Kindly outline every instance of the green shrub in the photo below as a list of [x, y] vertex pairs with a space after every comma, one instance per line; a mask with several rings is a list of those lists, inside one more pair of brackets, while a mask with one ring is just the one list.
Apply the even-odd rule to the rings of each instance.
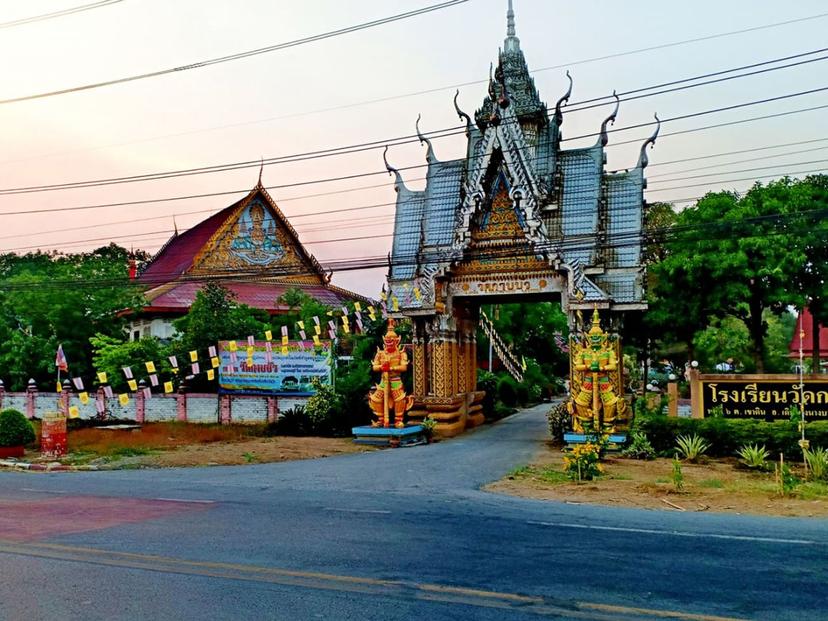
[[706, 441], [697, 434], [687, 436], [681, 435], [676, 438], [676, 447], [679, 453], [687, 460], [691, 462], [697, 461], [710, 447], [710, 443]]
[[477, 375], [477, 390], [485, 391], [485, 396], [482, 402], [482, 408], [484, 415], [488, 418], [493, 417], [497, 398], [497, 389], [498, 381], [496, 376], [490, 372], [479, 368]]
[[510, 407], [500, 402], [496, 402], [494, 407], [494, 411], [491, 417], [490, 416], [491, 420], [498, 420], [503, 418], [512, 414], [516, 411], [514, 407]]
[[592, 480], [600, 475], [603, 471], [603, 467], [600, 463], [601, 446], [588, 442], [583, 444], [576, 444], [568, 454], [564, 455], [563, 461], [564, 465], [564, 470], [568, 477], [572, 480], [580, 481], [585, 480]]
[[268, 424], [265, 430], [265, 435], [305, 436], [311, 434], [310, 424], [303, 407], [297, 406], [281, 413], [278, 422]]
[[517, 401], [518, 404], [524, 407], [529, 404], [530, 398], [530, 394], [529, 387], [524, 383], [516, 383], [515, 390]]
[[[801, 435], [797, 425], [788, 421], [779, 421], [769, 422], [747, 419], [707, 418], [703, 419], [675, 418], [663, 416], [638, 417], [635, 422], [635, 430], [644, 432], [657, 452], [663, 455], [672, 456], [676, 440], [679, 435], [698, 435], [711, 444], [707, 454], [715, 457], [735, 455], [740, 448], [748, 444], [764, 445], [771, 455], [783, 454], [790, 459], [800, 458], [802, 453], [798, 443]], [[814, 421], [807, 424], [807, 437], [815, 446], [828, 446], [828, 421]]]
[[752, 445], [749, 444], [744, 446], [737, 451], [737, 453], [741, 458], [744, 465], [749, 468], [754, 469], [765, 469], [767, 466], [766, 461], [770, 455], [765, 446], [756, 444]]
[[333, 386], [315, 380], [313, 384], [316, 391], [307, 401], [304, 408], [304, 414], [307, 419], [311, 434], [326, 436], [334, 435], [339, 429], [343, 412], [343, 399], [335, 390]]
[[500, 402], [509, 407], [515, 407], [518, 402], [517, 382], [510, 376], [506, 375], [499, 378], [497, 385], [497, 395]]
[[571, 417], [566, 406], [566, 402], [562, 401], [551, 408], [547, 415], [548, 430], [554, 441], [562, 442], [564, 438], [564, 434], [571, 428]]
[[622, 451], [622, 455], [629, 458], [644, 460], [651, 460], [656, 456], [656, 452], [649, 440], [646, 434], [640, 431], [634, 431], [631, 436], [631, 441], [628, 447]]
[[34, 429], [31, 423], [22, 413], [17, 410], [11, 409], [5, 409], [0, 414], [0, 446], [5, 447], [9, 447], [24, 446], [33, 443], [35, 439]]
[[684, 484], [684, 478], [681, 463], [678, 457], [674, 457], [672, 464], [672, 468], [671, 479], [673, 483], [675, 491], [680, 492], [683, 490]]
[[811, 479], [818, 481], [828, 479], [828, 450], [821, 448], [813, 448], [815, 449], [805, 451], [804, 454], [809, 470]]

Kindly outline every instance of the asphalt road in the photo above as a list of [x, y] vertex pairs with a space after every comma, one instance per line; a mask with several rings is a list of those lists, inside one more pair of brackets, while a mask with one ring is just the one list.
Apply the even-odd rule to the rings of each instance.
[[544, 408], [536, 408], [452, 440], [427, 446], [301, 462], [232, 467], [76, 473], [0, 473], [0, 619], [235, 619], [598, 619], [828, 619], [828, 525], [825, 521], [661, 512], [539, 502], [483, 493], [478, 487], [529, 461], [545, 437]]

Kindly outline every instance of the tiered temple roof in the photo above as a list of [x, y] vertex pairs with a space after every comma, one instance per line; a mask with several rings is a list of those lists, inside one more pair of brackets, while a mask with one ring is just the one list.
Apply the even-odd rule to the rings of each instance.
[[[421, 142], [427, 144], [428, 173], [424, 191], [408, 190], [399, 172], [386, 162], [386, 168], [396, 176], [396, 220], [388, 283], [404, 311], [429, 312], [435, 308], [435, 283], [448, 277], [467, 256], [475, 230], [486, 224], [497, 191], [507, 193], [514, 207], [521, 239], [513, 241], [558, 271], [568, 274], [570, 308], [590, 308], [594, 305], [615, 310], [638, 310], [646, 308], [641, 250], [644, 206], [646, 148], [654, 143], [658, 130], [642, 145], [637, 163], [625, 172], [605, 172], [608, 125], [615, 122], [619, 103], [603, 123], [594, 145], [584, 148], [561, 150], [563, 110], [572, 92], [572, 84], [550, 110], [538, 95], [516, 33], [511, 0], [507, 17], [507, 34], [485, 98], [473, 119], [455, 105], [458, 115], [465, 122], [468, 145], [464, 159], [439, 162], [430, 141], [417, 129]], [[423, 295], [410, 294], [417, 287]]]

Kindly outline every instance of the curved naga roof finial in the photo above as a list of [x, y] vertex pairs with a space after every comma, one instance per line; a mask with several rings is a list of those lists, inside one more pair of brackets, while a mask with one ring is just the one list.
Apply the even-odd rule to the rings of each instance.
[[497, 102], [501, 109], [506, 109], [511, 104], [510, 100], [508, 96], [504, 70], [502, 62], [501, 62], [495, 72], [495, 78], [501, 87], [501, 95]]
[[654, 115], [657, 125], [653, 134], [642, 144], [638, 163], [638, 167], [643, 170], [647, 166], [649, 161], [646, 152], [647, 145], [654, 145], [660, 130], [661, 122], [656, 113]]
[[613, 111], [603, 122], [601, 126], [600, 139], [600, 144], [605, 147], [608, 143], [608, 137], [607, 126], [610, 122], [614, 125], [620, 105], [620, 100], [615, 90], [613, 92], [613, 97], [615, 97], [616, 101], [615, 107]]
[[569, 86], [566, 92], [557, 102], [555, 108], [555, 119], [558, 127], [562, 126], [563, 114], [561, 109], [565, 102], [568, 103], [573, 87], [573, 80], [568, 69], [565, 74], [569, 81]]
[[398, 170], [389, 164], [387, 158], [387, 153], [389, 148], [387, 144], [383, 153], [383, 159], [386, 169], [391, 176], [391, 174], [395, 175], [395, 191], [399, 193], [401, 189], [405, 187], [401, 176]]
[[472, 122], [470, 116], [461, 110], [458, 105], [459, 89], [457, 89], [454, 99], [454, 106], [460, 120], [465, 119], [466, 123], [466, 132], [467, 138], [471, 132]]
[[418, 138], [420, 140], [420, 144], [426, 143], [427, 147], [427, 154], [426, 159], [429, 164], [437, 160], [434, 155], [433, 145], [430, 140], [424, 136], [421, 132], [419, 127], [419, 123], [421, 119], [421, 114], [418, 114], [417, 120], [415, 126]]

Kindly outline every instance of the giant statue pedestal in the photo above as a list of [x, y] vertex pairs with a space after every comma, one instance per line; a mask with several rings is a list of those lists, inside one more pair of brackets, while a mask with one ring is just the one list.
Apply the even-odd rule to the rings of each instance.
[[406, 446], [425, 443], [426, 439], [424, 429], [421, 425], [409, 425], [402, 428], [390, 427], [378, 427], [366, 426], [351, 428], [355, 443], [378, 446], [386, 446], [393, 447]]

